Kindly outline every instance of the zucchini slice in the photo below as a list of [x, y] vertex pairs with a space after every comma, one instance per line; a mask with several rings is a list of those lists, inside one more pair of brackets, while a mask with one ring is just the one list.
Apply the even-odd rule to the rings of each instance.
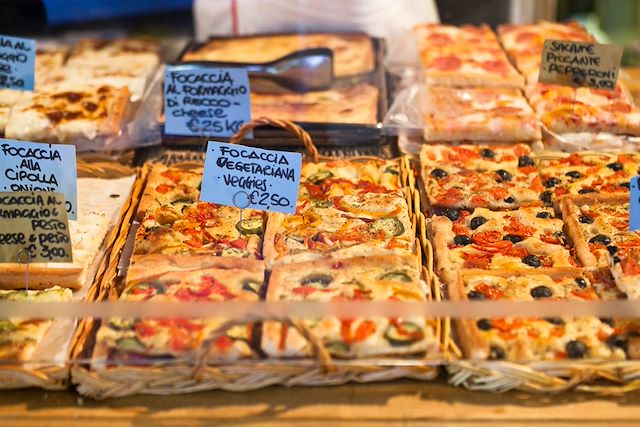
[[307, 182], [310, 182], [314, 184], [317, 184], [325, 180], [334, 176], [332, 172], [328, 171], [320, 171], [308, 177]]
[[327, 288], [333, 280], [332, 276], [325, 274], [319, 273], [317, 274], [311, 274], [305, 277], [300, 281], [301, 285], [313, 287], [318, 289]]
[[392, 323], [388, 326], [384, 334], [384, 336], [390, 344], [392, 346], [408, 346], [422, 339], [424, 335], [422, 328], [414, 322], [403, 321], [405, 322]]
[[136, 321], [132, 318], [111, 318], [108, 322], [108, 326], [112, 329], [119, 331], [132, 330]]
[[332, 202], [328, 200], [317, 200], [313, 202], [315, 208], [328, 208], [332, 206]]
[[253, 234], [260, 235], [264, 233], [264, 222], [262, 218], [251, 218], [249, 219], [244, 219], [240, 221], [236, 224], [236, 227], [239, 232], [244, 235], [251, 235]]
[[259, 295], [261, 287], [261, 283], [255, 281], [251, 279], [247, 279], [243, 282], [242, 287], [242, 289], [246, 291], [253, 292]]
[[145, 346], [142, 343], [138, 338], [134, 337], [124, 337], [116, 340], [116, 345], [119, 349], [127, 351], [138, 352], [142, 352], [146, 350]]
[[411, 277], [406, 273], [401, 271], [393, 271], [386, 273], [378, 277], [378, 280], [397, 281], [405, 282], [407, 283], [411, 283], [412, 281]]
[[340, 341], [331, 341], [324, 344], [327, 351], [332, 355], [342, 357], [347, 357], [349, 354], [349, 345], [344, 342]]
[[370, 231], [373, 233], [380, 231], [384, 232], [386, 238], [389, 238], [403, 234], [405, 230], [404, 226], [398, 218], [394, 217], [386, 217], [384, 218], [380, 218], [371, 223], [370, 227]]
[[386, 168], [383, 173], [388, 173], [394, 175], [399, 175], [398, 167], [396, 166], [390, 166]]

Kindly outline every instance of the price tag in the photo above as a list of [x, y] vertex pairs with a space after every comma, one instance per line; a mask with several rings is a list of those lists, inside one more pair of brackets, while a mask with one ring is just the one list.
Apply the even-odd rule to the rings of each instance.
[[571, 41], [565, 41], [548, 39], [544, 42], [539, 75], [539, 82], [577, 87], [589, 87], [599, 89], [611, 90], [615, 89], [622, 56], [622, 47], [618, 46]]
[[76, 161], [76, 150], [74, 145], [36, 143], [3, 139], [0, 139], [0, 191], [37, 191], [60, 192], [65, 195], [66, 205], [66, 211], [70, 219], [75, 220], [77, 216], [77, 184]]
[[301, 170], [302, 157], [300, 153], [294, 153], [262, 149], [217, 142], [209, 142], [206, 154], [201, 192], [201, 200], [214, 203], [237, 207], [280, 212], [290, 214], [295, 214]]
[[24, 249], [28, 250], [31, 255], [30, 262], [72, 262], [72, 249], [64, 197], [62, 193], [37, 191], [32, 192], [0, 192], [0, 263], [16, 263], [19, 252]]
[[0, 88], [5, 88], [19, 90], [33, 90], [35, 83], [35, 68], [36, 46], [36, 40], [0, 35]]
[[247, 70], [242, 68], [211, 68], [187, 66], [168, 66], [165, 73], [164, 87], [165, 111], [165, 133], [169, 135], [207, 136], [232, 137], [244, 123], [251, 120], [251, 106], [249, 80]]
[[630, 201], [629, 205], [630, 207], [629, 216], [630, 214], [629, 227], [630, 231], [640, 230], [640, 177], [636, 176], [630, 180]]

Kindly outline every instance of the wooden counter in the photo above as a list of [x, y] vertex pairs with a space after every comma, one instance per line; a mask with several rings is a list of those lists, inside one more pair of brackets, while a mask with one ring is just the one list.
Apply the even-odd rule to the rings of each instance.
[[448, 386], [442, 381], [431, 383], [404, 381], [369, 385], [352, 385], [316, 388], [293, 388], [273, 387], [252, 392], [238, 393], [216, 391], [176, 396], [146, 396], [98, 401], [82, 398], [73, 392], [50, 392], [39, 390], [0, 391], [0, 425], [5, 427], [46, 425], [70, 427], [92, 425], [115, 427], [126, 426], [186, 426], [190, 425], [295, 426], [327, 425], [332, 426], [467, 426], [520, 426], [525, 421], [535, 421], [546, 426], [606, 426], [640, 425], [640, 393], [617, 398], [603, 398], [583, 393], [543, 396], [514, 392], [500, 395], [468, 391]]

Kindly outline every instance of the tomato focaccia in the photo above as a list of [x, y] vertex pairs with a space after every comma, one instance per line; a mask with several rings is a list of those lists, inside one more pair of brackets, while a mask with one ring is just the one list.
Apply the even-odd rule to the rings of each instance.
[[63, 69], [48, 79], [49, 84], [65, 88], [69, 86], [76, 86], [79, 80], [91, 86], [109, 86], [128, 89], [131, 101], [136, 101], [140, 100], [150, 79], [160, 63], [157, 44], [152, 42], [139, 40], [123, 39], [109, 41], [105, 40], [86, 39], [80, 42], [72, 51]]
[[[526, 206], [540, 206], [552, 202], [541, 197], [544, 189], [535, 163], [523, 146], [515, 146], [511, 153], [509, 149], [501, 150], [482, 146], [477, 149], [467, 146], [452, 147], [436, 146], [423, 146], [421, 153], [421, 174], [427, 198], [430, 205], [443, 207], [466, 208], [486, 207], [494, 209], [510, 209]], [[497, 155], [502, 161], [493, 161]], [[450, 159], [451, 163], [439, 160]]]
[[[487, 359], [517, 361], [580, 359], [626, 359], [625, 348], [616, 333], [616, 329], [608, 320], [590, 316], [579, 317], [563, 316], [544, 318], [525, 318], [515, 317], [468, 320], [462, 319], [456, 321], [457, 331], [466, 357], [473, 359]], [[516, 272], [503, 270], [490, 272], [466, 271], [459, 275], [455, 286], [450, 287], [450, 294], [454, 299], [527, 301], [548, 299], [559, 300], [599, 300], [598, 287], [609, 286], [598, 282], [611, 282], [608, 273], [579, 271], [553, 271], [542, 274], [538, 272]]]
[[367, 84], [358, 84], [358, 85], [321, 91], [301, 93], [285, 93], [281, 94], [251, 93], [251, 113], [253, 117], [266, 117], [301, 122], [344, 123], [349, 124], [378, 124], [378, 108], [379, 90], [374, 86]]
[[[609, 260], [611, 267], [611, 271], [615, 279], [616, 284], [619, 289], [626, 294], [629, 299], [637, 300], [640, 299], [640, 245], [630, 246], [621, 247], [614, 253], [609, 255]], [[639, 232], [635, 232], [636, 239], [640, 240]]]
[[332, 197], [357, 194], [376, 193], [402, 194], [399, 176], [399, 163], [394, 160], [368, 159], [363, 161], [335, 160], [323, 162], [305, 162], [302, 167], [301, 174], [299, 196], [300, 205], [304, 207], [304, 201], [328, 202]]
[[504, 88], [479, 88], [461, 89], [437, 87], [428, 87], [425, 89], [424, 136], [425, 141], [462, 141], [466, 140], [479, 141], [535, 141], [541, 139], [541, 131], [533, 111], [519, 90]]
[[[185, 302], [208, 301], [258, 301], [264, 279], [264, 268], [261, 261], [200, 256], [189, 257], [158, 255], [135, 257], [127, 275], [127, 283], [120, 297], [121, 301]], [[97, 335], [98, 355], [108, 354], [110, 359], [136, 360], [136, 356], [186, 358], [193, 358], [196, 352], [225, 321], [219, 318], [202, 319], [198, 318], [111, 318], [103, 324]], [[249, 357], [255, 354], [250, 347], [253, 324], [237, 324], [211, 342], [212, 350], [208, 360], [232, 360]]]
[[459, 27], [449, 25], [433, 24], [421, 24], [414, 27], [413, 31], [416, 36], [427, 85], [438, 86], [469, 87], [501, 87], [522, 88], [524, 84], [524, 79], [509, 62], [495, 35], [487, 25], [477, 26], [466, 25]]
[[640, 231], [629, 231], [629, 201], [628, 196], [619, 196], [615, 198], [603, 198], [597, 195], [575, 201], [568, 197], [563, 199], [560, 206], [562, 211], [564, 220], [567, 225], [567, 232], [574, 243], [577, 254], [583, 265], [587, 267], [606, 267], [610, 265], [609, 260], [610, 255], [615, 256], [618, 251], [626, 248], [636, 246], [640, 247]]
[[147, 212], [136, 233], [134, 248], [134, 255], [149, 254], [181, 255], [193, 254], [207, 254], [212, 256], [235, 257], [261, 259], [261, 243], [265, 228], [266, 213], [248, 209], [242, 211], [238, 208], [203, 202], [184, 203], [176, 202]]
[[539, 83], [534, 83], [527, 86], [526, 94], [535, 111], [538, 118], [546, 128], [567, 138], [573, 135], [584, 138], [590, 134], [605, 133], [619, 135], [640, 135], [640, 112], [620, 84], [612, 91], [589, 88], [577, 88]]
[[76, 86], [75, 90], [51, 90], [44, 88], [35, 92], [23, 92], [12, 107], [5, 130], [6, 138], [43, 142], [59, 143], [90, 142], [98, 139], [118, 136], [121, 132], [121, 126], [130, 94], [126, 88], [118, 89], [108, 86], [94, 87]]
[[[429, 290], [420, 279], [419, 260], [415, 257], [374, 256], [350, 258], [339, 260], [319, 260], [296, 264], [276, 267], [270, 277], [267, 294], [267, 301], [305, 301], [320, 302], [343, 301], [384, 301], [388, 300], [413, 301], [425, 301]], [[364, 318], [356, 316], [350, 319], [340, 319], [329, 316], [317, 319], [303, 319], [304, 324], [314, 336], [334, 357], [349, 358], [373, 356], [427, 353], [432, 357], [439, 349], [435, 333], [435, 322], [421, 317], [397, 318], [371, 317]], [[309, 342], [293, 327], [277, 322], [264, 322], [261, 347], [266, 354], [272, 357], [303, 357], [312, 355], [312, 348]]]
[[536, 24], [507, 24], [498, 26], [498, 34], [501, 42], [512, 61], [529, 82], [537, 82], [544, 42], [547, 39], [570, 41], [593, 42], [593, 38], [580, 24], [575, 21], [564, 23], [542, 21]]
[[343, 77], [366, 73], [374, 70], [374, 57], [373, 44], [371, 38], [365, 35], [355, 34], [292, 34], [290, 35], [265, 35], [227, 39], [212, 39], [205, 43], [202, 47], [186, 52], [182, 59], [184, 61], [215, 61], [249, 63], [261, 63], [273, 61], [295, 52], [312, 48], [330, 48], [333, 52], [333, 66], [336, 77]]
[[203, 169], [201, 165], [190, 164], [182, 166], [166, 166], [160, 163], [156, 163], [150, 171], [146, 186], [137, 209], [137, 218], [142, 219], [146, 212], [156, 209], [162, 206], [173, 204], [182, 204], [196, 202], [199, 200]]
[[510, 211], [493, 211], [483, 208], [477, 208], [472, 213], [463, 210], [446, 212], [445, 216], [433, 216], [428, 224], [429, 234], [434, 244], [436, 259], [436, 266], [440, 274], [450, 283], [454, 280], [452, 275], [458, 270], [465, 268], [493, 270], [507, 270], [549, 268], [573, 268], [579, 266], [563, 232], [563, 223], [561, 219], [555, 218], [553, 208], [534, 208], [528, 207]]
[[558, 201], [569, 194], [578, 201], [581, 197], [591, 201], [594, 195], [604, 201], [607, 197], [617, 201], [618, 196], [629, 195], [629, 180], [640, 172], [640, 155], [636, 154], [594, 153], [576, 153], [569, 155], [562, 153], [548, 153], [547, 158], [541, 158], [539, 163], [542, 182], [546, 189], [544, 197]]
[[403, 197], [393, 194], [367, 193], [366, 194], [337, 196], [329, 200], [299, 200], [295, 216], [278, 213], [270, 213], [264, 243], [264, 257], [268, 265], [303, 262], [321, 258], [341, 258], [369, 255], [412, 255], [414, 251], [414, 232], [409, 218], [407, 202]]
[[[35, 350], [53, 322], [47, 319], [19, 318], [0, 318], [0, 362], [20, 362], [29, 361]], [[47, 290], [37, 291], [32, 290], [8, 291], [0, 290], [0, 301], [49, 302], [63, 302], [72, 300], [72, 290], [55, 287]]]

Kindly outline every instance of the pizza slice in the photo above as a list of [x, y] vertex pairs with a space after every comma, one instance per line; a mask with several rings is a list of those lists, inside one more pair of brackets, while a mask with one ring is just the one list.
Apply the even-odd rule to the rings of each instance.
[[[504, 359], [516, 362], [547, 360], [582, 359], [625, 359], [627, 355], [615, 324], [609, 319], [601, 319], [591, 316], [578, 317], [564, 316], [544, 318], [527, 318], [515, 317], [467, 320], [462, 318], [454, 322], [466, 357], [473, 359]], [[449, 292], [453, 299], [472, 300], [482, 300], [539, 301], [548, 299], [559, 300], [594, 301], [600, 300], [597, 289], [610, 287], [611, 277], [607, 272], [587, 272], [582, 270], [538, 272], [502, 270], [484, 273], [476, 272], [462, 272]]]
[[526, 144], [486, 144], [436, 145], [426, 144], [421, 147], [420, 159], [422, 167], [434, 168], [445, 164], [450, 166], [478, 171], [494, 171], [502, 169], [515, 169], [519, 167], [533, 167], [535, 164], [530, 146]]
[[203, 202], [176, 202], [147, 212], [141, 222], [136, 234], [134, 249], [134, 255], [153, 254], [178, 255], [195, 254], [206, 254], [211, 256], [234, 257], [261, 259], [261, 243], [265, 228], [266, 216], [264, 212], [247, 209], [242, 211], [238, 208]]
[[337, 196], [327, 200], [299, 200], [295, 216], [278, 213], [270, 213], [265, 235], [264, 256], [269, 265], [300, 262], [323, 258], [341, 259], [346, 257], [393, 254], [398, 255], [412, 255], [414, 251], [414, 232], [408, 213], [407, 201], [403, 197], [393, 194], [373, 193]]
[[[320, 302], [343, 301], [426, 301], [429, 290], [420, 279], [418, 258], [413, 257], [375, 256], [339, 259], [326, 259], [276, 267], [272, 272], [267, 291], [267, 301], [305, 301]], [[418, 317], [394, 318], [377, 317], [358, 317], [343, 319], [328, 316], [314, 319], [303, 319], [303, 323], [332, 356], [339, 358], [355, 358], [377, 356], [410, 355], [426, 354], [433, 357], [439, 348], [435, 332], [435, 320]], [[261, 345], [264, 352], [271, 357], [307, 357], [312, 355], [312, 346], [294, 327], [277, 322], [264, 322]]]
[[458, 27], [449, 25], [435, 24], [419, 24], [413, 28], [413, 32], [417, 39], [420, 57], [424, 70], [426, 84], [432, 86], [465, 87], [501, 87], [522, 88], [524, 80], [510, 63], [506, 55], [500, 46], [495, 35], [487, 25], [478, 26], [466, 25]]
[[186, 52], [181, 61], [214, 61], [248, 63], [263, 63], [273, 61], [295, 52], [313, 48], [330, 48], [333, 52], [333, 66], [336, 77], [347, 77], [370, 72], [374, 70], [375, 64], [373, 43], [371, 38], [362, 34], [309, 34], [262, 35], [236, 38], [215, 38], [207, 41], [204, 45]]
[[[23, 362], [30, 361], [37, 347], [51, 326], [52, 321], [47, 319], [19, 318], [0, 318], [0, 362], [5, 363]], [[0, 289], [0, 301], [12, 301], [63, 302], [70, 301], [72, 297], [72, 290], [54, 287], [49, 289], [40, 291], [32, 290], [8, 291]]]
[[502, 270], [563, 268], [574, 268], [579, 265], [563, 231], [563, 221], [555, 217], [553, 209], [544, 207], [526, 207], [511, 211], [493, 211], [483, 208], [478, 208], [471, 212], [463, 210], [446, 210], [443, 216], [435, 216], [431, 218], [428, 225], [430, 237], [434, 244], [436, 266], [439, 273], [449, 284], [455, 280], [456, 271], [463, 269]]
[[[127, 283], [119, 299], [123, 301], [152, 302], [249, 301], [258, 301], [264, 280], [264, 268], [262, 263], [254, 260], [189, 256], [150, 255], [135, 257], [127, 275]], [[192, 359], [203, 343], [212, 340], [209, 360], [221, 360], [228, 361], [255, 356], [251, 346], [253, 324], [239, 324], [230, 328], [222, 335], [212, 338], [224, 322], [224, 319], [176, 318], [109, 318], [101, 327], [97, 334], [97, 357], [107, 354], [110, 360], [144, 361], [149, 362], [156, 358]]]
[[562, 153], [549, 153], [540, 160], [541, 179], [547, 193], [554, 201], [558, 201], [569, 194], [576, 199], [584, 198], [591, 201], [595, 195], [602, 199], [609, 198], [616, 199], [629, 193], [629, 183], [631, 178], [640, 172], [640, 155], [635, 154], [595, 153], [576, 153], [569, 155]]
[[598, 196], [592, 196], [589, 200], [584, 198], [576, 200], [572, 198], [564, 198], [561, 203], [561, 208], [569, 237], [573, 240], [577, 254], [583, 264], [588, 267], [607, 267], [611, 265], [609, 260], [609, 256], [616, 256], [618, 252], [633, 247], [640, 247], [640, 232], [634, 231], [629, 231], [629, 205], [628, 196], [620, 196], [616, 198], [602, 198]]
[[173, 204], [183, 204], [195, 202], [199, 201], [203, 170], [202, 165], [197, 165], [189, 164], [169, 167], [157, 162], [153, 167], [149, 173], [146, 186], [137, 209], [137, 218], [142, 219], [147, 212], [158, 208], [162, 206]]
[[541, 138], [540, 128], [533, 111], [520, 91], [515, 89], [493, 88], [482, 88], [460, 89], [437, 87], [429, 87], [425, 89], [424, 137], [425, 141], [505, 141], [509, 142], [518, 141], [535, 141]]
[[378, 109], [379, 91], [376, 87], [363, 83], [354, 86], [302, 93], [285, 93], [279, 94], [251, 93], [251, 117], [268, 117], [274, 119], [288, 120], [298, 122], [325, 123], [363, 124], [374, 125], [378, 123]]

